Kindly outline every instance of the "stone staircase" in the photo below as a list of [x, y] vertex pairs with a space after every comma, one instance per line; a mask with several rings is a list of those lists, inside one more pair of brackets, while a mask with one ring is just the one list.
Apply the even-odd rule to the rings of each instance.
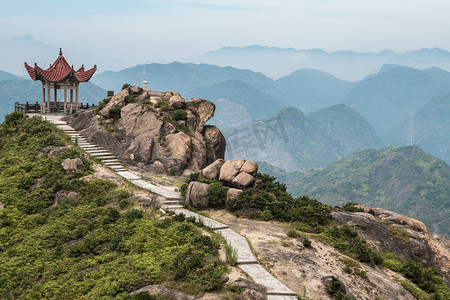
[[224, 224], [186, 209], [181, 203], [182, 197], [179, 192], [175, 191], [175, 187], [157, 186], [144, 180], [139, 176], [127, 170], [125, 166], [121, 164], [120, 160], [109, 151], [90, 142], [84, 137], [65, 122], [61, 120], [62, 115], [48, 115], [44, 117], [53, 123], [67, 135], [70, 136], [71, 140], [88, 154], [100, 160], [103, 164], [134, 185], [149, 191], [164, 198], [163, 204], [160, 209], [165, 213], [170, 212], [177, 214], [183, 214], [187, 217], [194, 217], [202, 222], [206, 226], [219, 233], [224, 237], [228, 244], [238, 251], [237, 266], [246, 273], [256, 282], [267, 287], [267, 300], [297, 300], [297, 294], [290, 289], [262, 267], [257, 259], [252, 252], [246, 238], [242, 236]]

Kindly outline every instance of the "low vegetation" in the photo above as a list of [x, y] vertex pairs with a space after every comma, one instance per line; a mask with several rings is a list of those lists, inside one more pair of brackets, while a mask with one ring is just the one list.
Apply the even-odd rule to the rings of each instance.
[[[22, 113], [12, 113], [0, 127], [0, 200], [4, 205], [4, 209], [0, 210], [0, 296], [9, 299], [73, 299], [77, 298], [98, 299], [132, 299], [131, 292], [146, 285], [168, 282], [173, 286], [190, 293], [221, 290], [223, 285], [222, 276], [227, 267], [218, 260], [219, 243], [210, 237], [202, 235], [202, 231], [195, 223], [180, 217], [159, 220], [153, 212], [133, 209], [131, 194], [125, 189], [117, 186], [114, 182], [85, 176], [92, 174], [91, 164], [76, 147], [70, 148], [60, 156], [51, 158], [38, 154], [46, 146], [62, 145], [68, 142], [67, 138], [50, 123], [37, 117], [26, 119]], [[86, 168], [71, 175], [66, 175], [61, 165], [64, 158], [82, 158]], [[56, 204], [55, 193], [62, 190], [74, 192], [76, 196], [62, 198]]]

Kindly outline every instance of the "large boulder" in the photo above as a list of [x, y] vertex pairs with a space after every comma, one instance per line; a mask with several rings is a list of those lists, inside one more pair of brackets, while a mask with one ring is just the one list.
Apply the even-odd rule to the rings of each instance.
[[220, 170], [223, 165], [226, 162], [222, 159], [218, 159], [203, 169], [201, 173], [202, 173], [202, 176], [208, 179], [212, 180], [217, 179], [219, 178]]
[[72, 159], [68, 158], [61, 163], [64, 169], [64, 171], [69, 175], [75, 173], [75, 172], [80, 170], [84, 170], [85, 167], [83, 161], [79, 158]]
[[188, 160], [192, 154], [192, 141], [190, 137], [186, 134], [180, 131], [179, 133], [167, 135], [166, 138], [167, 144], [167, 148], [171, 153], [170, 157], [173, 162], [174, 167], [178, 167], [180, 171], [187, 168]]
[[196, 208], [204, 208], [208, 207], [209, 201], [208, 203], [209, 195], [210, 185], [205, 183], [201, 183], [196, 181], [192, 181], [194, 182], [190, 182], [187, 188], [185, 196], [185, 204], [187, 204]]
[[221, 168], [219, 178], [224, 184], [233, 187], [242, 189], [252, 186], [255, 182], [255, 176], [257, 172], [258, 168], [257, 164], [255, 162], [238, 159], [232, 159], [234, 160], [229, 160], [224, 163]]

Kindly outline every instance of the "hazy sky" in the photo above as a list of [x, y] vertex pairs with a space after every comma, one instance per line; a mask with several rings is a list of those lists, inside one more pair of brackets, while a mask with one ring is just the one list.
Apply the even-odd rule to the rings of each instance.
[[340, 50], [377, 51], [387, 48], [400, 52], [414, 49], [438, 47], [450, 50], [450, 1], [446, 0], [251, 0], [120, 0], [78, 0], [74, 1], [26, 0], [0, 0], [0, 39], [28, 34], [47, 44], [80, 52], [92, 52], [111, 57], [132, 56], [151, 61], [167, 62], [187, 56], [217, 49], [223, 46], [243, 46], [255, 44], [282, 47], [293, 47], [297, 49], [322, 48], [328, 51]]

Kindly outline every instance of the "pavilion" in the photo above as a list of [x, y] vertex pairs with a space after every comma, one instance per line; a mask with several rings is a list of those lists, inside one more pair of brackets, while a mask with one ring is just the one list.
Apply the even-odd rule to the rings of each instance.
[[[40, 104], [40, 110], [41, 114], [48, 114], [52, 112], [60, 112], [63, 107], [64, 113], [72, 113], [79, 110], [79, 92], [78, 87], [80, 82], [88, 82], [95, 72], [97, 68], [96, 64], [92, 69], [85, 70], [83, 65], [76, 72], [73, 67], [68, 64], [62, 54], [62, 50], [60, 48], [59, 56], [56, 60], [48, 69], [44, 70], [35, 63], [34, 69], [25, 62], [25, 66], [32, 80], [40, 80], [42, 83], [42, 101]], [[57, 89], [64, 89], [64, 102], [62, 107], [62, 102], [58, 103], [57, 98]], [[51, 89], [54, 89], [54, 102], [51, 104]], [[67, 102], [67, 90], [70, 90], [70, 103]], [[73, 100], [73, 92], [75, 89], [75, 107]]]

